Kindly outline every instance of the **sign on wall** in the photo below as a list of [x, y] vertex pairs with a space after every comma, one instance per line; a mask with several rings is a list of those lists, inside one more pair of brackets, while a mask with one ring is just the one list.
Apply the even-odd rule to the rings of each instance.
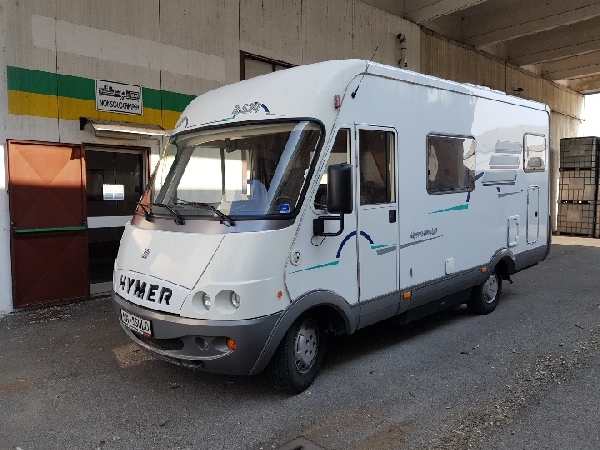
[[117, 185], [103, 184], [103, 200], [124, 200], [124, 185]]
[[143, 115], [142, 91], [142, 87], [137, 85], [130, 85], [117, 82], [102, 80], [96, 80], [96, 109], [99, 111], [107, 111], [128, 114]]

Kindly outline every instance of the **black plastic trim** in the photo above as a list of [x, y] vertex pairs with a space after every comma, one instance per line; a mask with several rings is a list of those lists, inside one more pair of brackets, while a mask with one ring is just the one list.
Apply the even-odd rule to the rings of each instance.
[[544, 245], [521, 253], [516, 256], [515, 273], [521, 271], [534, 265], [544, 260], [549, 251], [549, 245]]
[[276, 220], [236, 220], [235, 226], [230, 226], [218, 220], [211, 218], [204, 218], [187, 217], [185, 226], [180, 226], [174, 223], [171, 216], [169, 220], [156, 220], [152, 222], [148, 222], [143, 215], [134, 215], [131, 221], [131, 224], [141, 229], [153, 231], [169, 231], [187, 233], [218, 234], [241, 233], [267, 231], [284, 229], [294, 225], [296, 220], [295, 218], [291, 218]]
[[282, 312], [273, 328], [271, 333], [254, 366], [249, 373], [254, 374], [258, 373], [264, 369], [277, 349], [286, 332], [297, 319], [311, 309], [321, 306], [325, 306], [330, 307], [337, 311], [343, 318], [345, 323], [345, 330], [347, 334], [352, 334], [357, 328], [358, 318], [354, 315], [353, 310], [344, 298], [333, 292], [332, 291], [311, 291], [301, 296], [292, 303]]
[[361, 329], [365, 327], [394, 316], [398, 313], [401, 298], [400, 291], [395, 291], [360, 303], [360, 314], [359, 318], [358, 329]]
[[[139, 346], [158, 358], [166, 360], [172, 363], [203, 371], [234, 375], [248, 375], [256, 363], [281, 314], [279, 313], [254, 319], [240, 320], [212, 320], [184, 318], [138, 307], [113, 292], [112, 296], [114, 309], [119, 317], [121, 309], [152, 322], [152, 338], [158, 340], [182, 339], [184, 346], [182, 350], [162, 350], [146, 343], [139, 339], [126, 327], [122, 326], [128, 336]], [[236, 340], [236, 349], [232, 351], [226, 347], [225, 342], [228, 337]], [[210, 349], [204, 350], [198, 345], [196, 338], [200, 338], [210, 343]]]

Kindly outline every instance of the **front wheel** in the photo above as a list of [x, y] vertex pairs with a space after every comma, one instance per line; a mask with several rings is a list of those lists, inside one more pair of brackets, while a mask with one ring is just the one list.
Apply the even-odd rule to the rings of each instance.
[[470, 299], [467, 303], [468, 308], [472, 311], [478, 314], [488, 314], [494, 311], [499, 302], [502, 290], [502, 279], [496, 270], [494, 270], [483, 284], [473, 288]]
[[271, 378], [276, 388], [282, 390], [293, 393], [299, 393], [307, 389], [315, 379], [320, 367], [323, 358], [324, 348], [324, 340], [323, 327], [315, 317], [309, 315], [298, 319], [287, 332], [272, 359], [269, 370]]

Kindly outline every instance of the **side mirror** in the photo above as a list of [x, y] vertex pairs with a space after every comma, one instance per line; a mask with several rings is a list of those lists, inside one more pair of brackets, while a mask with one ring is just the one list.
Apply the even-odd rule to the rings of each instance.
[[328, 181], [327, 204], [327, 208], [330, 213], [339, 214], [348, 214], [353, 212], [353, 187], [352, 166], [349, 164], [336, 164], [328, 167]]
[[[318, 236], [338, 236], [344, 231], [344, 214], [352, 213], [353, 209], [353, 169], [351, 164], [336, 164], [328, 167], [328, 177], [327, 208], [329, 213], [338, 214], [340, 216], [323, 216], [319, 217], [313, 221], [313, 235]], [[340, 222], [340, 228], [338, 232], [334, 233], [326, 233], [324, 224], [326, 220], [336, 220]]]

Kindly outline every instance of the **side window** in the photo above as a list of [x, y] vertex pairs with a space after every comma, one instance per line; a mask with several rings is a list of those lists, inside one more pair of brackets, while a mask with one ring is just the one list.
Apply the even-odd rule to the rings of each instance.
[[395, 144], [394, 133], [389, 131], [371, 130], [359, 130], [359, 143], [360, 147], [359, 152], [360, 176], [360, 205], [368, 204], [391, 203], [395, 202]]
[[315, 209], [326, 210], [327, 198], [327, 169], [330, 165], [334, 164], [349, 163], [350, 153], [350, 130], [342, 128], [337, 132], [328, 162], [318, 188], [314, 204]]
[[541, 135], [525, 134], [524, 137], [524, 169], [526, 172], [537, 171], [545, 171], [545, 158], [546, 140], [545, 136]]
[[246, 80], [261, 75], [293, 67], [293, 65], [282, 61], [271, 60], [271, 59], [258, 55], [254, 55], [241, 51], [240, 54], [240, 80]]
[[440, 194], [469, 191], [474, 190], [475, 180], [475, 155], [476, 141], [473, 137], [451, 136], [429, 135], [427, 139], [427, 193], [432, 194]]

